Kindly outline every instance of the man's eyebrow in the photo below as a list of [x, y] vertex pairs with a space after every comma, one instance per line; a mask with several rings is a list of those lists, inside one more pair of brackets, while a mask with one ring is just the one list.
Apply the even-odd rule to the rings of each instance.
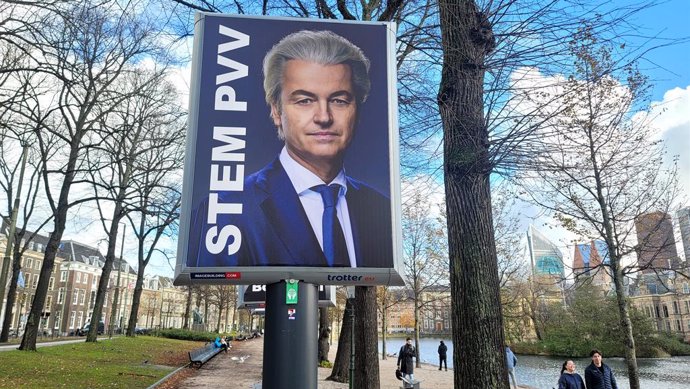
[[[318, 96], [314, 93], [306, 90], [298, 89], [299, 90], [295, 90], [290, 93], [290, 97], [306, 96], [307, 97], [315, 98]], [[353, 94], [349, 91], [345, 90], [341, 90], [333, 92], [329, 96], [329, 98], [341, 96], [345, 96], [349, 98], [353, 98]]]

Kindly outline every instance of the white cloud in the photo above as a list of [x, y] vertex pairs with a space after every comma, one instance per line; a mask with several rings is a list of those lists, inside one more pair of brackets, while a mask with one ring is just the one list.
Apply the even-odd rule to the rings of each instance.
[[659, 102], [651, 102], [653, 116], [652, 123], [659, 132], [666, 145], [670, 161], [673, 157], [677, 157], [678, 167], [678, 175], [679, 183], [686, 196], [690, 194], [690, 85], [683, 89], [678, 87], [667, 91], [664, 95], [663, 100]]

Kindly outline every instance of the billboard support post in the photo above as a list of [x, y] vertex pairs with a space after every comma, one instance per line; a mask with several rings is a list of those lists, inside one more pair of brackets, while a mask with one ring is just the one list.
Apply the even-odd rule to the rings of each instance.
[[286, 304], [287, 290], [286, 281], [266, 285], [266, 303], [262, 385], [263, 389], [299, 388], [310, 389], [317, 389], [318, 375], [317, 371], [318, 351], [317, 335], [318, 331], [318, 285], [307, 283], [299, 283], [297, 304]]

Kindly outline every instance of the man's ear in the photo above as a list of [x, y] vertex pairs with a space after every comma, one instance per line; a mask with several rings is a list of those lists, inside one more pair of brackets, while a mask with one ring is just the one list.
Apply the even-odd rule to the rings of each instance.
[[281, 116], [280, 108], [275, 105], [277, 104], [271, 104], [271, 117], [275, 126], [278, 128], [282, 127], [281, 126], [281, 120], [280, 116]]

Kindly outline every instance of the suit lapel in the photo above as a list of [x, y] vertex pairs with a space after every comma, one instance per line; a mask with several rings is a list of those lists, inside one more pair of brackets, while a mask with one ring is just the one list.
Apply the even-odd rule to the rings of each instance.
[[266, 218], [272, 227], [285, 251], [289, 253], [292, 263], [288, 263], [284, 258], [270, 259], [286, 265], [325, 266], [326, 260], [310, 224], [292, 184], [277, 158], [269, 165], [264, 174], [257, 182], [257, 186], [265, 196], [260, 202], [260, 206]]
[[348, 189], [346, 194], [348, 210], [353, 238], [355, 255], [358, 268], [362, 260], [361, 244], [362, 240], [361, 234], [365, 226], [362, 226], [361, 223], [366, 220], [367, 215], [362, 215], [363, 207], [359, 206], [361, 197], [358, 185], [348, 178]]

